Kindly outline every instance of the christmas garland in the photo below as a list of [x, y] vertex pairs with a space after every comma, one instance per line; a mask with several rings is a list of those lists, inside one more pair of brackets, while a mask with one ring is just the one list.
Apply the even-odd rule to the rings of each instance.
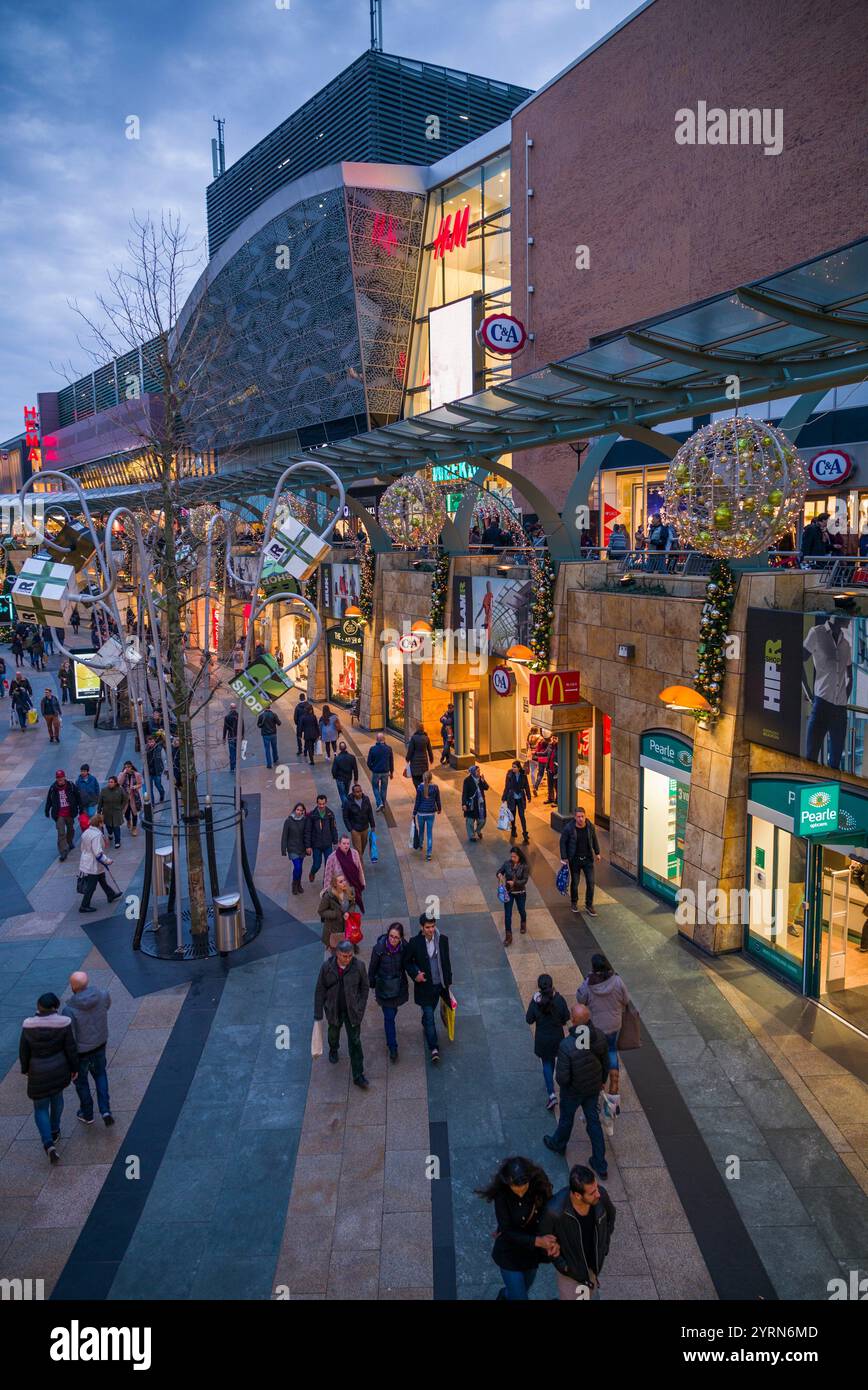
[[444, 628], [450, 566], [450, 557], [446, 554], [442, 554], [438, 557], [433, 576], [430, 615], [430, 623], [433, 631], [440, 631]]
[[356, 538], [356, 546], [357, 560], [360, 566], [360, 592], [358, 605], [362, 613], [364, 622], [369, 623], [373, 620], [374, 606], [374, 590], [376, 571], [376, 564], [374, 552], [366, 545], [364, 533], [360, 530]]
[[530, 646], [535, 656], [530, 668], [535, 671], [546, 671], [549, 665], [554, 612], [553, 608], [555, 579], [555, 573], [549, 552], [545, 550], [530, 559], [530, 567], [535, 595], [531, 611], [531, 629]]
[[712, 566], [701, 615], [695, 687], [711, 704], [711, 712], [698, 711], [697, 719], [705, 725], [712, 723], [720, 717], [726, 662], [726, 639], [735, 599], [735, 586], [732, 572], [726, 560], [716, 560]]

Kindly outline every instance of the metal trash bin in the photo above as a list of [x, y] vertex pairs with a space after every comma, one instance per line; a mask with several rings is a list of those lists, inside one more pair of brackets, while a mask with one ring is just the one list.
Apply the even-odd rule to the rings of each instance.
[[169, 896], [173, 866], [173, 848], [170, 844], [155, 848], [153, 869], [154, 881], [154, 891], [157, 896]]
[[238, 949], [242, 944], [244, 932], [242, 916], [240, 894], [236, 892], [214, 898], [215, 918], [215, 941], [218, 952], [222, 954]]

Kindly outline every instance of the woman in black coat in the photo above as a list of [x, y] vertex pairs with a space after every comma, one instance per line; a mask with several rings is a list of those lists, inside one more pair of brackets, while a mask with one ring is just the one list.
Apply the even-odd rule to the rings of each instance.
[[60, 1125], [64, 1102], [63, 1091], [77, 1075], [79, 1058], [71, 1018], [60, 1013], [60, 1002], [56, 995], [47, 992], [38, 998], [36, 1016], [24, 1019], [19, 1045], [19, 1057], [22, 1073], [27, 1076], [27, 1095], [33, 1101], [35, 1122], [46, 1152], [52, 1164], [59, 1162], [55, 1144], [60, 1135]]
[[554, 1085], [554, 1068], [558, 1050], [564, 1035], [564, 1027], [570, 1020], [570, 1010], [564, 998], [554, 990], [552, 976], [543, 973], [538, 979], [538, 988], [527, 1009], [526, 1022], [535, 1028], [534, 1053], [541, 1059], [547, 1096], [547, 1110], [553, 1110], [557, 1103]]
[[526, 1158], [515, 1156], [506, 1159], [487, 1188], [477, 1190], [477, 1195], [494, 1205], [497, 1228], [492, 1257], [500, 1270], [504, 1285], [497, 1300], [526, 1301], [540, 1264], [560, 1254], [556, 1236], [539, 1234], [540, 1219], [553, 1190], [545, 1171]]
[[433, 750], [429, 736], [425, 731], [422, 723], [418, 723], [415, 730], [406, 747], [406, 757], [414, 784], [418, 786], [424, 774], [434, 762]]
[[525, 812], [526, 805], [532, 796], [527, 774], [520, 762], [515, 760], [507, 776], [502, 797], [512, 815], [512, 821], [510, 829], [510, 838], [516, 838], [516, 818], [521, 820], [524, 844], [529, 842]]
[[398, 1048], [396, 1028], [396, 1017], [398, 1008], [409, 1000], [409, 991], [405, 965], [407, 944], [405, 939], [403, 925], [399, 922], [393, 922], [384, 934], [379, 937], [373, 949], [368, 974], [369, 982], [374, 992], [376, 1000], [383, 1013], [385, 1034], [391, 1062], [395, 1063], [398, 1059]]
[[301, 880], [304, 860], [307, 852], [305, 842], [307, 823], [307, 815], [305, 805], [299, 801], [284, 822], [281, 843], [281, 856], [289, 857], [292, 863], [292, 895], [300, 894], [304, 892]]

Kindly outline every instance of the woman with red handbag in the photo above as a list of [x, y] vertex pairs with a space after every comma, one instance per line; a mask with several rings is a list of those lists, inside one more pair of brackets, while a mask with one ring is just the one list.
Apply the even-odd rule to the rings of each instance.
[[352, 926], [356, 926], [358, 934], [357, 940], [353, 942], [354, 952], [358, 954], [358, 940], [361, 940], [361, 915], [358, 911], [355, 896], [352, 888], [343, 876], [338, 874], [333, 876], [329, 887], [323, 890], [317, 912], [323, 925], [321, 938], [324, 946], [326, 960], [333, 954], [338, 944], [346, 939], [353, 941], [350, 931]]

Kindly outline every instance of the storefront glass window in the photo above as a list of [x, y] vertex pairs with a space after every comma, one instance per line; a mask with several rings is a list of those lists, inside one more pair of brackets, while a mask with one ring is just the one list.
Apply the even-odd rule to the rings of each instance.
[[663, 731], [643, 734], [641, 741], [641, 883], [673, 902], [682, 879], [692, 764], [692, 749], [688, 743], [672, 734]]
[[328, 648], [329, 658], [329, 696], [331, 701], [349, 707], [355, 700], [359, 692], [360, 684], [360, 667], [361, 655], [360, 651], [344, 648], [331, 643]]
[[802, 982], [804, 948], [806, 880], [807, 869], [806, 846], [803, 840], [755, 815], [751, 817], [748, 922], [748, 948], [798, 983]]
[[395, 648], [389, 648], [385, 674], [386, 678], [387, 720], [389, 727], [403, 733], [406, 727], [405, 705], [406, 695], [405, 681], [406, 669], [400, 652]]

